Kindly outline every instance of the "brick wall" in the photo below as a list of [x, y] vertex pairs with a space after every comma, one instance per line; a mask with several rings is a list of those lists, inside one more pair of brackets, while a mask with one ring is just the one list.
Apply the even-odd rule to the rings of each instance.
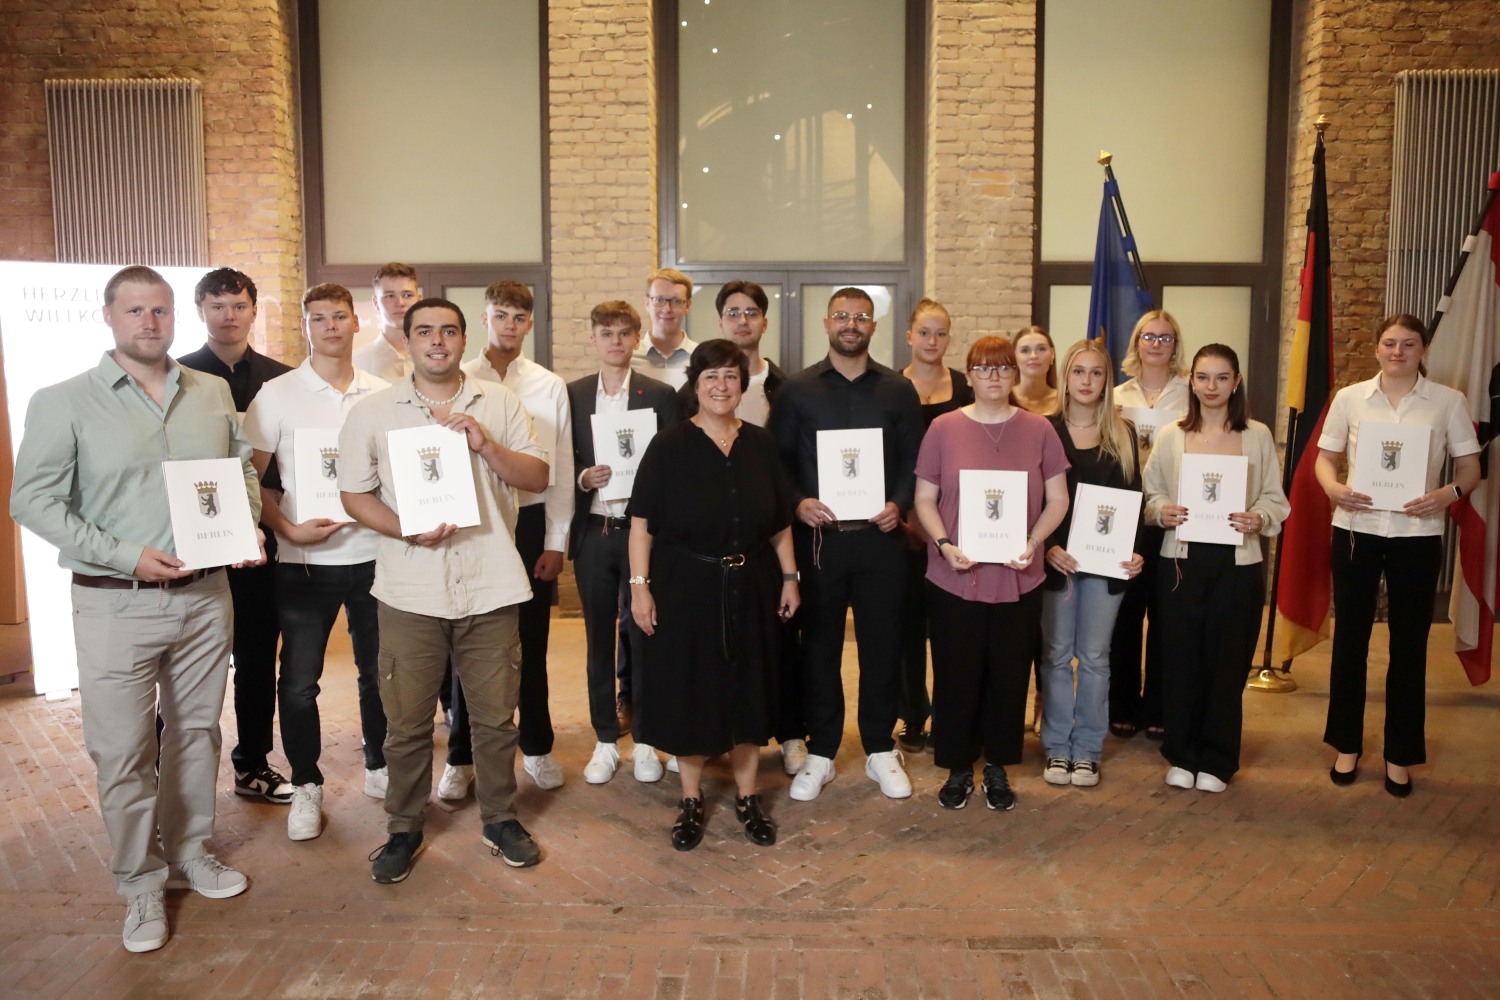
[[1034, 168], [1036, 0], [933, 0], [927, 106], [928, 169], [926, 178], [924, 292], [947, 305], [954, 319], [952, 357], [960, 358], [979, 333], [1014, 330], [1031, 323], [1032, 232], [1035, 186]]
[[292, 5], [272, 0], [197, 0], [193, 3], [146, 0], [125, 4], [107, 0], [72, 0], [65, 4], [41, 4], [26, 0], [0, 0], [0, 21], [5, 24], [7, 54], [0, 64], [0, 252], [3, 259], [55, 260], [43, 80], [50, 78], [192, 77], [203, 82], [210, 257], [214, 262], [232, 265], [251, 275], [260, 290], [261, 321], [255, 337], [275, 356], [297, 352], [295, 304], [288, 311], [292, 330], [282, 331], [282, 300], [296, 304], [302, 287], [301, 195], [295, 131]]
[[657, 266], [656, 113], [652, 5], [645, 0], [549, 0], [550, 238], [553, 320], [554, 368], [566, 379], [582, 376], [597, 366], [588, 344], [590, 311], [599, 301], [620, 298], [643, 310], [645, 277]]
[[1305, 246], [1305, 214], [1309, 198], [1317, 115], [1327, 114], [1333, 120], [1325, 136], [1332, 253], [1335, 371], [1340, 386], [1374, 375], [1374, 330], [1383, 317], [1391, 183], [1395, 75], [1403, 70], [1500, 68], [1500, 8], [1488, 0], [1307, 0], [1296, 7], [1294, 29], [1291, 173], [1286, 232], [1286, 279], [1282, 331], [1291, 332], [1300, 294], [1298, 278]]

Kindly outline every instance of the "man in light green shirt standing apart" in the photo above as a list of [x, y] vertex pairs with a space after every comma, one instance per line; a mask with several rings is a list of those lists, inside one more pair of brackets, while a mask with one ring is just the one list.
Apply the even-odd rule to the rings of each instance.
[[[37, 392], [31, 401], [16, 461], [11, 507], [13, 519], [60, 549], [60, 564], [73, 572], [72, 595], [85, 742], [97, 769], [100, 809], [113, 848], [112, 867], [118, 890], [128, 901], [122, 942], [132, 953], [160, 949], [169, 937], [162, 896], [164, 888], [190, 888], [211, 899], [235, 896], [249, 885], [244, 875], [223, 865], [210, 852], [221, 741], [219, 723], [224, 699], [232, 637], [232, 606], [223, 567], [188, 572], [175, 555], [162, 464], [166, 460], [238, 458], [253, 517], [260, 520], [259, 487], [226, 381], [178, 366], [168, 355], [174, 336], [174, 295], [164, 279], [150, 267], [132, 266], [117, 272], [105, 286], [103, 314], [116, 342], [92, 370]], [[157, 711], [164, 724], [158, 750]]]

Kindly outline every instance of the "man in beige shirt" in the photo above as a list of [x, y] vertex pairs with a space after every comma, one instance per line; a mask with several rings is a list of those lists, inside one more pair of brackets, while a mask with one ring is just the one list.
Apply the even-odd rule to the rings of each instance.
[[[476, 794], [481, 810], [484, 843], [514, 868], [537, 864], [541, 853], [514, 813], [516, 728], [514, 718], [519, 692], [518, 606], [531, 598], [525, 570], [514, 543], [515, 509], [513, 491], [541, 492], [547, 485], [548, 467], [519, 397], [499, 384], [465, 377], [460, 368], [467, 326], [459, 307], [435, 297], [414, 303], [403, 319], [412, 375], [352, 407], [340, 433], [339, 486], [347, 513], [379, 534], [373, 594], [378, 601], [380, 648], [379, 685], [388, 725], [386, 741], [388, 841], [373, 859], [372, 877], [383, 884], [403, 881], [423, 843], [423, 811], [431, 790], [434, 711], [450, 654], [467, 697], [474, 746]], [[388, 431], [436, 424], [465, 435], [480, 517], [479, 525], [461, 528], [445, 523], [415, 535], [402, 534]]]

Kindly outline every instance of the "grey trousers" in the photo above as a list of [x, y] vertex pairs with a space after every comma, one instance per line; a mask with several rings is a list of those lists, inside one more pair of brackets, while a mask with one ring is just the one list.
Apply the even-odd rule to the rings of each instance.
[[517, 785], [513, 766], [519, 736], [515, 720], [520, 684], [520, 649], [517, 605], [463, 618], [447, 619], [399, 611], [382, 602], [378, 606], [380, 643], [379, 690], [388, 725], [384, 751], [389, 776], [385, 802], [389, 833], [420, 831], [423, 826], [423, 811], [432, 788], [434, 714], [450, 652], [466, 699], [472, 735], [476, 795], [483, 825], [514, 819], [513, 801]]
[[[127, 897], [165, 886], [168, 863], [193, 860], [207, 853], [214, 826], [216, 786], [221, 748], [220, 718], [225, 696], [233, 627], [232, 604], [226, 575], [222, 570], [188, 586], [170, 590], [144, 583], [139, 589], [109, 590], [72, 586], [72, 596], [85, 743], [96, 768], [100, 808], [113, 850], [111, 866], [119, 893]], [[160, 741], [160, 777], [155, 776], [158, 752], [156, 721], [158, 710], [164, 725]]]

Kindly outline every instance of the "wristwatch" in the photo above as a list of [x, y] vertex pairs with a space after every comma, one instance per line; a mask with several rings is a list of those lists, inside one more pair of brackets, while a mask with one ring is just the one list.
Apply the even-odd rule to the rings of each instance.
[[782, 575], [783, 582], [800, 582], [800, 571], [793, 571], [791, 572], [784, 572]]
[[951, 539], [945, 536], [936, 539], [934, 543], [937, 550], [940, 552], [943, 545], [954, 545]]
[[637, 575], [635, 576], [630, 576], [627, 581], [629, 585], [649, 585], [649, 578], [645, 576]]

